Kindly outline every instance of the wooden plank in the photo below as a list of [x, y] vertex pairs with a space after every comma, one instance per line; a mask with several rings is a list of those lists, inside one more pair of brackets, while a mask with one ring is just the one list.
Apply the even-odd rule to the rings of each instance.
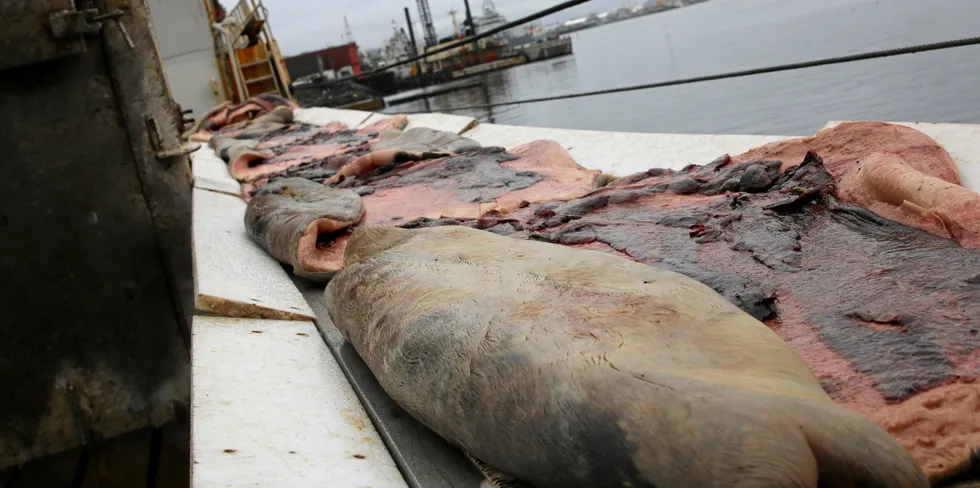
[[[964, 186], [976, 192], [980, 192], [980, 140], [980, 125], [970, 124], [962, 124], [915, 122], [890, 122], [918, 130], [930, 136], [945, 147], [957, 165]], [[844, 121], [832, 121], [825, 124], [824, 129], [838, 125]]]
[[352, 129], [356, 128], [369, 117], [373, 114], [364, 111], [322, 107], [315, 107], [311, 108], [301, 108], [294, 110], [294, 120], [310, 124], [323, 126], [331, 122], [342, 122]]
[[245, 202], [239, 198], [202, 189], [194, 189], [193, 216], [193, 237], [196, 284], [196, 310], [225, 316], [281, 319], [290, 320], [309, 320], [315, 316], [280, 264], [271, 257], [248, 237], [244, 226]]
[[496, 124], [480, 124], [463, 134], [486, 146], [501, 146], [509, 149], [519, 145], [541, 139], [554, 140], [560, 144], [570, 153], [577, 163], [589, 169], [597, 169], [616, 176], [624, 176], [652, 168], [680, 169], [689, 164], [706, 164], [725, 154], [738, 154], [757, 146], [788, 138], [784, 136], [679, 134], [609, 132], [512, 126]]
[[17, 475], [15, 482], [8, 487], [0, 481], [0, 487], [5, 488], [69, 488], [75, 486], [77, 476], [84, 474], [84, 470], [80, 471], [80, 467], [84, 469], [83, 465], [89, 457], [83, 455], [83, 448], [78, 448], [34, 460], [25, 464]]
[[191, 154], [191, 159], [195, 188], [199, 188], [218, 192], [240, 197], [241, 193], [241, 185], [230, 174], [226, 164], [209, 146], [204, 145], [199, 149]]
[[142, 487], [146, 485], [151, 449], [151, 442], [153, 429], [142, 429], [103, 441], [96, 445], [92, 451], [81, 488], [127, 488]]
[[346, 378], [312, 322], [257, 320], [198, 316], [194, 318], [192, 348], [192, 485], [196, 488], [255, 486], [272, 487], [312, 487], [351, 488], [367, 486], [394, 488], [407, 486]]
[[156, 475], [146, 488], [187, 488], [190, 484], [190, 424], [175, 421], [167, 424], [159, 431], [160, 441], [156, 465]]

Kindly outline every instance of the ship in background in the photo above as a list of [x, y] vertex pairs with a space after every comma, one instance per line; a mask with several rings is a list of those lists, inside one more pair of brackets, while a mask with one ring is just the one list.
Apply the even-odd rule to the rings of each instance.
[[[413, 68], [412, 77], [405, 79], [414, 89], [437, 83], [442, 83], [535, 61], [572, 54], [571, 40], [553, 32], [547, 33], [528, 27], [515, 27], [474, 42], [463, 44], [456, 48], [426, 57]], [[454, 30], [451, 36], [440, 39], [437, 44], [426, 46], [425, 52], [434, 51], [474, 36], [502, 27], [508, 22], [507, 18], [498, 12], [492, 0], [483, 0], [481, 15], [474, 17], [471, 26], [468, 20], [464, 21], [461, 28], [455, 17], [455, 11], [450, 11], [453, 21]], [[427, 1], [419, 0], [420, 5]], [[419, 79], [426, 76], [430, 79]]]
[[[493, 0], [483, 0], [481, 15], [458, 24], [454, 9], [449, 12], [453, 20], [453, 34], [442, 38], [436, 37], [427, 0], [417, 0], [425, 46], [421, 50], [416, 43], [408, 10], [405, 9], [408, 31], [392, 20], [392, 32], [381, 48], [360, 52], [348, 27], [345, 39], [349, 43], [288, 57], [285, 61], [294, 82], [293, 89], [300, 103], [368, 110], [374, 109], [381, 97], [409, 90], [419, 89], [522, 64], [572, 54], [571, 40], [558, 33], [519, 27], [503, 31], [487, 38], [466, 42], [469, 38], [507, 24], [507, 19], [496, 10]], [[380, 67], [396, 64], [428, 52], [434, 53], [416, 62], [378, 73], [363, 73]], [[460, 41], [464, 43], [443, 52], [434, 52]]]

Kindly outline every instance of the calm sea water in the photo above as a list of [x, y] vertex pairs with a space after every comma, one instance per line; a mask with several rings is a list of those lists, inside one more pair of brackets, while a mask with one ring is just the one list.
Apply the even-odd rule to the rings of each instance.
[[[713, 0], [707, 3], [573, 33], [574, 55], [483, 75], [486, 89], [473, 88], [430, 99], [430, 110], [486, 103], [488, 97], [495, 102], [668, 80], [980, 35], [980, 0]], [[495, 109], [491, 118], [497, 123], [563, 128], [647, 132], [804, 135], [813, 133], [829, 120], [876, 120], [980, 123], [980, 46], [721, 81]], [[427, 107], [420, 101], [389, 107], [386, 111], [423, 110]], [[487, 111], [457, 112], [487, 120]]]

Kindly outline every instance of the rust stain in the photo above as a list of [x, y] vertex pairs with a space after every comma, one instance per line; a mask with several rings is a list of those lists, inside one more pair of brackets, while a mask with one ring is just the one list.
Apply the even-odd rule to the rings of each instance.
[[341, 410], [341, 414], [344, 418], [345, 422], [349, 425], [360, 431], [366, 430], [367, 426], [363, 419], [362, 419], [354, 412], [351, 409], [345, 408]]

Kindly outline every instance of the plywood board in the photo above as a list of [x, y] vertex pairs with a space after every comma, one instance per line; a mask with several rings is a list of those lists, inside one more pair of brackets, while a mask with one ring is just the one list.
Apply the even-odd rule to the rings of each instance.
[[589, 169], [597, 169], [616, 176], [624, 176], [652, 168], [680, 169], [689, 164], [706, 164], [725, 154], [735, 155], [757, 146], [788, 138], [784, 136], [674, 134], [609, 132], [512, 126], [495, 124], [480, 124], [463, 134], [486, 146], [501, 146], [509, 149], [532, 141], [545, 139], [557, 141], [570, 153], [577, 163]]
[[[409, 114], [405, 130], [415, 127], [426, 127], [431, 129], [460, 134], [476, 126], [478, 122], [474, 117], [435, 113], [425, 113], [423, 114]], [[391, 115], [378, 113], [374, 113], [359, 126], [362, 128], [379, 121], [391, 117]]]
[[230, 174], [226, 164], [209, 146], [204, 145], [199, 149], [190, 155], [194, 179], [194, 188], [200, 188], [236, 196], [241, 196], [241, 185]]
[[300, 320], [313, 319], [313, 313], [280, 264], [249, 238], [244, 227], [245, 202], [237, 197], [195, 188], [193, 198], [193, 236], [196, 292], [195, 301], [197, 310], [224, 316]]
[[199, 316], [194, 318], [192, 346], [193, 383], [192, 406], [192, 487], [199, 488], [252, 486], [299, 487], [329, 486], [333, 488], [377, 487], [394, 488], [407, 486], [343, 373], [312, 322], [237, 319]]
[[370, 112], [353, 110], [322, 107], [315, 107], [311, 108], [301, 108], [294, 110], [294, 120], [310, 124], [319, 125], [325, 125], [331, 122], [342, 122], [352, 129], [356, 128], [369, 117], [373, 114]]
[[[944, 146], [950, 154], [957, 165], [964, 186], [980, 193], [980, 125], [918, 122], [891, 122], [916, 129], [928, 135]], [[824, 129], [838, 125], [844, 121], [832, 121], [825, 124]]]

